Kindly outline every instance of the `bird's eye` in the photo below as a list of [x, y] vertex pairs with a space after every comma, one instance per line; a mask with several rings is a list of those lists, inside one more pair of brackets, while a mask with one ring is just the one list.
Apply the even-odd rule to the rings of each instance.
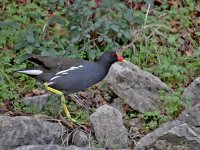
[[60, 68], [60, 64], [57, 64], [57, 67]]

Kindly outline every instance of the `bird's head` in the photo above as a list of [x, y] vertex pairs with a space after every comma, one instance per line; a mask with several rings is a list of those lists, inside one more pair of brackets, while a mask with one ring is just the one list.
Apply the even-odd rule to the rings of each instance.
[[122, 62], [125, 61], [123, 57], [121, 57], [117, 51], [113, 50], [112, 51], [108, 51], [103, 54], [99, 59], [98, 62], [101, 62], [111, 64], [118, 61]]

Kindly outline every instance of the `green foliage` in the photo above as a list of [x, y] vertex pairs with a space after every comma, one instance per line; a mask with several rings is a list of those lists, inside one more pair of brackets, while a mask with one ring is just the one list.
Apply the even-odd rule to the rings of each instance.
[[164, 114], [161, 114], [161, 112], [155, 111], [151, 112], [147, 112], [143, 113], [142, 118], [144, 120], [145, 126], [148, 129], [154, 129], [158, 127], [163, 123], [167, 121], [172, 120], [178, 117], [178, 116], [182, 111], [184, 107], [181, 101], [181, 96], [182, 92], [180, 91], [179, 91], [172, 93], [167, 93], [161, 90], [160, 97], [164, 104], [164, 110], [162, 110]]
[[161, 100], [163, 100], [165, 108], [166, 114], [168, 115], [168, 119], [173, 119], [177, 118], [180, 113], [181, 113], [184, 108], [183, 103], [182, 105], [181, 99], [182, 91], [177, 91], [173, 93], [167, 93], [167, 94], [163, 92], [162, 94], [161, 92]]
[[[96, 3], [91, 1], [89, 2], [86, 0], [78, 0], [76, 1], [66, 9], [63, 5], [63, 2], [55, 0], [57, 1], [50, 1], [41, 3], [43, 9], [48, 9], [49, 7], [51, 11], [56, 11], [53, 17], [47, 18], [48, 14], [45, 14], [38, 16], [34, 14], [35, 12], [30, 11], [28, 17], [23, 21], [30, 23], [29, 19], [32, 18], [31, 20], [36, 20], [40, 23], [35, 23], [28, 26], [20, 33], [18, 40], [15, 44], [14, 49], [18, 52], [20, 49], [21, 54], [28, 53], [35, 53], [43, 55], [53, 55], [51, 56], [60, 55], [82, 58], [90, 59], [94, 59], [98, 56], [100, 56], [102, 51], [109, 49], [119, 49], [120, 45], [124, 45], [131, 40], [132, 36], [130, 32], [132, 28], [134, 22], [134, 18], [132, 10], [125, 5], [117, 0], [111, 2], [103, 1], [102, 7], [96, 7]], [[41, 8], [35, 8], [36, 6], [32, 3], [30, 3], [30, 8], [38, 10], [39, 14]], [[54, 4], [58, 4], [58, 10], [53, 9]], [[41, 18], [46, 18], [46, 23], [44, 19]]]
[[[97, 141], [92, 139], [93, 140], [90, 140], [91, 147], [97, 148], [101, 148], [106, 146], [106, 142], [105, 139], [101, 138], [103, 139], [101, 139]], [[116, 149], [120, 149], [120, 144], [116, 144], [112, 145], [113, 148]]]
[[124, 116], [125, 121], [126, 120], [129, 120], [134, 118], [138, 118], [137, 117], [139, 114], [139, 112], [129, 107], [128, 106], [128, 110], [126, 110], [126, 116]]
[[85, 0], [77, 0], [74, 4], [69, 7], [66, 12], [67, 16], [70, 21], [68, 27], [68, 28], [70, 32], [70, 41], [73, 43], [84, 43], [85, 46], [89, 45], [93, 45], [92, 43], [96, 44], [91, 48], [95, 49], [95, 47], [94, 46], [104, 45], [108, 45], [118, 47], [120, 42], [126, 43], [127, 42], [131, 39], [130, 28], [131, 30], [131, 22], [133, 22], [133, 12], [123, 4], [118, 2], [113, 7], [113, 4], [107, 5], [102, 4], [104, 5], [102, 7], [96, 8], [96, 4], [92, 2], [89, 2]]
[[1, 56], [0, 63], [1, 63], [0, 68], [0, 103], [1, 103], [7, 100], [14, 100], [19, 98], [21, 94], [22, 93], [26, 91], [28, 89], [33, 89], [34, 85], [35, 85], [35, 81], [28, 82], [25, 86], [21, 87], [21, 83], [23, 82], [27, 82], [28, 79], [30, 79], [26, 76], [21, 76], [18, 74], [14, 74], [14, 71], [27, 67], [25, 63], [20, 63], [19, 61], [15, 60], [13, 60], [12, 55], [14, 56], [12, 52], [7, 50], [0, 53], [0, 58]]
[[35, 114], [39, 113], [38, 108], [37, 110], [37, 106], [31, 105], [33, 106], [29, 106], [22, 102], [15, 102], [13, 106], [14, 106], [14, 110], [22, 111], [28, 113]]
[[89, 114], [89, 112], [83, 111], [79, 108], [77, 107], [73, 101], [72, 101], [68, 104], [67, 104], [69, 111], [72, 116], [72, 118], [75, 118], [77, 122], [77, 123], [84, 124], [87, 122], [88, 122]]
[[171, 93], [167, 93], [163, 91], [160, 92], [160, 99], [163, 101], [164, 105], [164, 110], [162, 110], [164, 114], [160, 114], [162, 113], [157, 111], [151, 112], [147, 112], [143, 113], [142, 117], [143, 121], [144, 119], [145, 127], [149, 129], [154, 129], [158, 127], [163, 123], [167, 121], [172, 120], [178, 117], [178, 116], [182, 111], [184, 107], [181, 101], [182, 90]]
[[147, 129], [154, 129], [158, 127], [164, 122], [166, 122], [167, 118], [164, 116], [159, 113], [161, 112], [155, 111], [153, 112], [147, 112], [143, 113], [143, 115], [142, 119], [144, 120], [145, 126]]
[[[197, 38], [192, 34], [187, 34], [189, 29], [197, 27], [197, 20], [192, 20], [191, 15], [192, 12], [199, 9], [199, 7], [194, 7], [194, 1], [191, 5], [188, 1], [186, 7], [180, 7], [180, 10], [174, 7], [165, 7], [167, 4], [167, 2], [163, 2], [163, 4], [159, 7], [155, 8], [153, 12], [148, 17], [145, 25], [141, 29], [134, 32], [133, 37], [132, 43], [128, 47], [128, 48], [124, 54], [129, 57], [127, 58], [135, 64], [140, 66], [143, 69], [153, 73], [157, 76], [163, 81], [173, 88], [177, 89], [182, 88], [183, 85], [192, 79], [198, 76], [199, 72], [199, 62], [197, 58], [199, 57], [199, 50], [198, 46], [200, 42], [199, 38]], [[136, 12], [137, 16], [145, 17], [142, 11]], [[181, 52], [181, 48], [185, 50], [184, 52]], [[169, 14], [165, 16], [160, 18], [160, 16], [164, 15]], [[173, 25], [173, 21], [178, 24]], [[183, 54], [188, 52], [188, 55]]]

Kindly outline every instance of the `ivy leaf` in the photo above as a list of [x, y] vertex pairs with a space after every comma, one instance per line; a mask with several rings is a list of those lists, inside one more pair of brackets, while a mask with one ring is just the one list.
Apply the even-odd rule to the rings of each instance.
[[118, 32], [117, 35], [118, 38], [121, 38], [122, 37], [122, 33], [120, 32]]
[[129, 21], [127, 22], [132, 22], [133, 20], [133, 15], [131, 10], [129, 9], [127, 9], [124, 14], [123, 16], [125, 20]]
[[25, 47], [28, 43], [25, 41], [21, 39], [21, 40], [16, 43], [13, 48], [15, 50], [19, 50]]
[[90, 34], [86, 34], [85, 37], [89, 39], [91, 38]]
[[49, 24], [53, 24], [55, 22], [61, 24], [65, 24], [65, 21], [63, 19], [62, 20], [60, 16], [55, 16], [50, 20]]
[[116, 24], [112, 24], [114, 25], [110, 25], [112, 26], [110, 27], [113, 31], [118, 32], [119, 32], [119, 28]]
[[57, 55], [57, 51], [55, 49], [51, 48], [44, 48], [41, 53], [42, 56], [53, 56]]
[[60, 6], [64, 6], [64, 4], [65, 0], [59, 0], [59, 4]]
[[88, 11], [87, 9], [84, 13], [84, 16], [90, 16], [94, 13], [92, 11], [88, 9]]
[[76, 26], [71, 26], [70, 30], [73, 30], [77, 28]]
[[96, 56], [96, 51], [92, 50], [90, 50], [88, 54], [88, 56], [90, 60], [94, 60]]
[[32, 45], [27, 45], [25, 48], [25, 50], [27, 54], [31, 54], [33, 52], [34, 48]]
[[112, 39], [107, 36], [104, 37], [104, 41], [105, 41], [109, 43], [113, 42], [112, 41]]
[[102, 42], [103, 40], [103, 38], [102, 37], [98, 37], [98, 42]]
[[74, 43], [78, 42], [80, 37], [79, 36], [77, 37], [73, 37], [71, 41], [73, 43]]
[[151, 8], [155, 5], [154, 4], [153, 0], [144, 0], [145, 3], [150, 4]]
[[133, 23], [135, 23], [139, 25], [143, 25], [144, 24], [144, 20], [141, 19], [141, 17], [133, 16]]
[[54, 3], [58, 1], [59, 0], [48, 0], [48, 3], [54, 4]]
[[123, 34], [126, 39], [130, 40], [132, 37], [129, 31], [124, 31]]
[[33, 33], [34, 32], [28, 32], [26, 35], [26, 39], [29, 44], [31, 44], [35, 43], [35, 39]]

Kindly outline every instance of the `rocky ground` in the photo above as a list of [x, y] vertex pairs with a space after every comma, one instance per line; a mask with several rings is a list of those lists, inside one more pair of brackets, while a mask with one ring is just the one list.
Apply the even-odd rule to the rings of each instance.
[[[128, 106], [140, 113], [158, 110], [162, 110], [164, 106], [163, 102], [160, 100], [159, 91], [163, 91], [170, 94], [174, 92], [169, 87], [158, 78], [147, 72], [128, 62], [126, 63], [118, 63], [114, 64], [105, 80], [109, 85], [113, 91], [118, 97], [111, 103], [107, 104], [101, 103], [94, 113], [89, 116], [89, 128], [85, 125], [77, 125], [72, 128], [69, 126], [63, 124], [63, 120], [40, 115], [14, 116], [9, 112], [5, 112], [2, 108], [0, 114], [0, 150], [73, 150], [90, 150], [119, 149], [130, 150], [128, 149], [141, 150], [149, 149], [152, 150], [172, 150], [199, 150], [200, 146], [200, 107], [199, 103], [200, 97], [200, 78], [198, 78], [191, 83], [184, 91], [182, 100], [185, 104], [186, 108], [178, 117], [172, 121], [163, 124], [158, 128], [149, 132], [145, 132], [141, 118], [135, 118], [131, 120], [128, 120], [128, 125], [124, 122], [122, 104], [120, 105], [119, 101], [125, 100]], [[29, 105], [36, 105], [39, 110], [47, 104], [49, 96], [48, 94], [24, 99], [22, 101]], [[59, 110], [59, 104], [56, 104], [52, 109]]]

